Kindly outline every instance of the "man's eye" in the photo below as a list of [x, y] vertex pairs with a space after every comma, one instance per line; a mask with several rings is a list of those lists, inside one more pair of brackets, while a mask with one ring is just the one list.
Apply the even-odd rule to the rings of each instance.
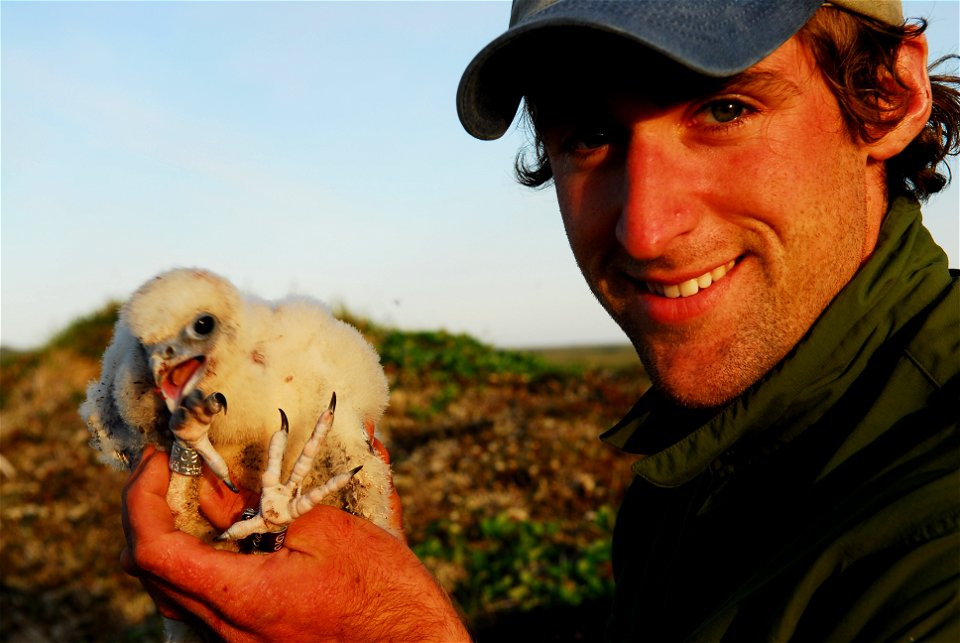
[[571, 146], [577, 149], [594, 149], [602, 146], [608, 143], [610, 138], [606, 131], [598, 129], [594, 129], [580, 132], [570, 138]]
[[575, 151], [587, 151], [597, 149], [613, 143], [614, 136], [608, 128], [600, 127], [579, 128], [566, 137], [565, 146], [568, 150]]
[[713, 102], [707, 105], [704, 110], [706, 117], [715, 123], [722, 124], [730, 123], [739, 119], [746, 113], [747, 109], [742, 103], [731, 100], [723, 100]]

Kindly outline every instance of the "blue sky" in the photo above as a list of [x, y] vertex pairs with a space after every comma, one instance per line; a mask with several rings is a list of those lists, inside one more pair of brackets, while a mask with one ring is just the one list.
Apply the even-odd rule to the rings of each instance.
[[[224, 274], [243, 289], [268, 298], [305, 293], [393, 326], [466, 332], [500, 346], [522, 346], [623, 341], [619, 331], [595, 303], [577, 271], [563, 233], [552, 191], [531, 191], [514, 183], [510, 166], [525, 137], [514, 130], [501, 141], [481, 143], [466, 135], [458, 123], [453, 101], [460, 74], [473, 55], [504, 28], [510, 8], [506, 2], [178, 2], [60, 3], [0, 2], [2, 38], [2, 180], [0, 196], [0, 343], [21, 348], [39, 345], [74, 318], [129, 293], [153, 274], [173, 266], [203, 266]], [[958, 4], [953, 0], [905, 3], [907, 14], [929, 16], [932, 55], [957, 52]], [[957, 185], [928, 207], [927, 221], [954, 266], [960, 265]]]

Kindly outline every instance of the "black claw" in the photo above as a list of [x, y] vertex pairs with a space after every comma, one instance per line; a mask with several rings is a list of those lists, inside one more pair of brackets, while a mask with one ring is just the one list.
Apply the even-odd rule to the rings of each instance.
[[363, 467], [363, 465], [361, 465], [356, 467], [350, 471], [350, 475], [353, 476], [357, 474]]
[[333, 391], [332, 395], [328, 408], [331, 412], [334, 412], [336, 407], [336, 393], [334, 392]]
[[227, 403], [226, 398], [222, 393], [216, 392], [204, 398], [203, 399], [202, 395], [197, 388], [194, 392], [199, 394], [197, 400], [200, 404], [201, 402], [203, 411], [209, 415], [212, 416], [222, 411], [226, 414], [226, 407]]
[[229, 489], [235, 494], [239, 494], [239, 489], [233, 484], [231, 480], [224, 480], [224, 482]]
[[280, 413], [281, 417], [281, 428], [285, 433], [289, 433], [289, 425], [287, 417], [283, 409], [278, 409]]

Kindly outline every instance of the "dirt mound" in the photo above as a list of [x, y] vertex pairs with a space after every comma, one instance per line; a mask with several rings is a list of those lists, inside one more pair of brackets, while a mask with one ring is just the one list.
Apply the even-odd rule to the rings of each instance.
[[[392, 391], [392, 403], [381, 428], [393, 457], [396, 483], [402, 497], [409, 542], [460, 605], [480, 639], [503, 640], [506, 632], [538, 631], [537, 640], [581, 640], [600, 624], [610, 590], [609, 543], [615, 509], [630, 478], [630, 459], [601, 444], [596, 436], [629, 408], [647, 383], [638, 366], [620, 370], [555, 367], [529, 356], [488, 348], [467, 337], [437, 333], [404, 334], [363, 324], [364, 330], [382, 352]], [[95, 319], [96, 338], [73, 327], [42, 351], [3, 356], [0, 426], [0, 565], [4, 573], [0, 590], [0, 628], [6, 641], [124, 640], [161, 641], [160, 623], [149, 597], [119, 566], [122, 537], [119, 496], [126, 475], [99, 464], [77, 412], [88, 381], [97, 376], [96, 349], [105, 342], [103, 331], [108, 319]]]

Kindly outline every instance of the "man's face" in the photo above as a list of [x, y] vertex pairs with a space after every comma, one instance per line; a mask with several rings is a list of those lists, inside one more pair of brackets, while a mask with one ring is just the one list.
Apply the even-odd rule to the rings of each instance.
[[634, 343], [657, 388], [677, 402], [696, 407], [720, 405], [746, 390], [788, 353], [874, 248], [884, 207], [875, 187], [879, 170], [847, 132], [837, 105], [806, 51], [795, 38], [743, 74], [721, 82], [708, 81], [665, 63], [632, 66], [622, 59], [611, 72], [588, 63], [534, 100], [538, 124], [553, 171], [563, 220], [576, 259], [592, 290]]

